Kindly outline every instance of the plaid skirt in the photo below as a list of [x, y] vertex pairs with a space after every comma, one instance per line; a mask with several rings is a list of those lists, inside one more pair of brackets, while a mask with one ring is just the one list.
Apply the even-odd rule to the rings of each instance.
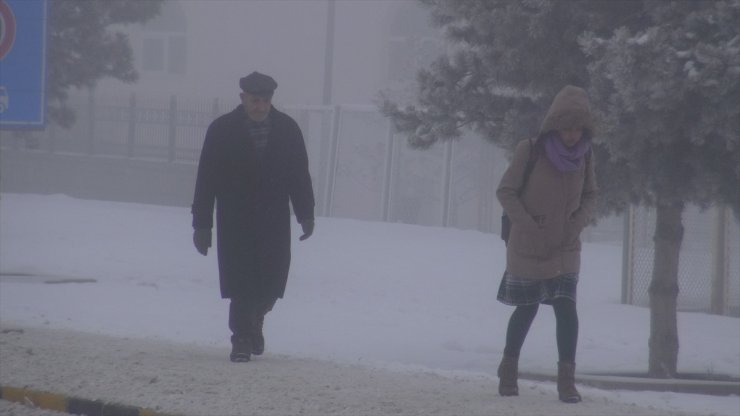
[[576, 292], [578, 280], [578, 273], [569, 273], [561, 275], [548, 279], [522, 279], [512, 275], [508, 271], [505, 272], [498, 290], [497, 300], [505, 304], [515, 306], [537, 304], [537, 303], [552, 304], [553, 299], [563, 297], [576, 301]]

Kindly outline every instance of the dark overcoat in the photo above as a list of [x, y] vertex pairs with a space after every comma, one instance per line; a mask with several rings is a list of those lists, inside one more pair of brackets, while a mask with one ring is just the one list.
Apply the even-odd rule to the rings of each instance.
[[216, 119], [208, 128], [200, 158], [192, 208], [194, 228], [212, 229], [214, 205], [216, 210], [217, 244], [221, 297], [226, 298], [253, 295], [283, 298], [287, 281], [291, 255], [290, 200], [298, 222], [314, 220], [314, 198], [304, 140], [298, 125], [292, 118], [272, 107], [269, 117], [271, 127], [267, 145], [261, 157], [257, 156], [253, 143], [247, 132], [245, 108], [241, 104], [234, 110]]

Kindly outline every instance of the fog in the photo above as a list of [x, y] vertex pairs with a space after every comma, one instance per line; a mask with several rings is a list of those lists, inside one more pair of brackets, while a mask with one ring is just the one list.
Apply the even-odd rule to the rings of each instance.
[[[420, 27], [419, 35], [424, 34], [427, 13], [415, 1], [371, 0], [341, 0], [334, 2], [334, 42], [332, 51], [327, 49], [327, 28], [331, 2], [326, 0], [291, 0], [271, 1], [195, 0], [191, 1], [173, 1], [166, 3], [161, 16], [143, 26], [142, 30], [130, 31], [141, 77], [138, 90], [166, 94], [175, 93], [193, 96], [226, 97], [232, 96], [236, 99], [238, 79], [254, 70], [270, 74], [279, 82], [275, 98], [276, 102], [289, 105], [322, 104], [325, 72], [325, 59], [328, 51], [332, 58], [331, 103], [351, 104], [370, 103], [389, 78], [389, 42], [401, 29], [406, 30], [398, 21], [409, 21], [408, 15], [413, 15], [412, 22]], [[148, 38], [164, 37], [167, 50], [167, 39], [183, 34], [187, 42], [184, 74], [169, 74], [165, 71], [142, 70], [143, 51], [141, 45]], [[115, 89], [120, 83], [106, 82], [102, 89]]]
[[[214, 260], [214, 254], [203, 260], [192, 248], [189, 207], [192, 201], [197, 163], [208, 124], [238, 104], [238, 79], [256, 70], [273, 76], [279, 84], [272, 104], [297, 120], [305, 139], [316, 200], [317, 229], [311, 250], [297, 249], [295, 270], [301, 271], [306, 286], [295, 285], [297, 305], [284, 311], [306, 311], [305, 305], [330, 295], [341, 299], [361, 317], [378, 317], [371, 311], [384, 310], [388, 324], [357, 327], [351, 316], [345, 320], [353, 329], [383, 328], [392, 331], [379, 340], [400, 339], [420, 322], [440, 322], [422, 314], [433, 309], [443, 317], [472, 305], [472, 315], [447, 320], [449, 331], [428, 330], [435, 342], [407, 337], [431, 351], [420, 356], [417, 344], [398, 352], [402, 355], [428, 357], [428, 361], [400, 363], [434, 367], [442, 354], [449, 354], [464, 369], [493, 363], [490, 338], [469, 345], [468, 332], [486, 338], [503, 331], [478, 331], [459, 324], [481, 322], [495, 315], [485, 308], [504, 308], [491, 298], [503, 260], [504, 248], [498, 237], [501, 209], [494, 192], [507, 163], [503, 150], [469, 132], [459, 141], [440, 143], [427, 150], [410, 150], [403, 136], [392, 131], [389, 120], [380, 114], [375, 103], [381, 90], [403, 98], [414, 88], [416, 71], [445, 49], [439, 33], [429, 25], [428, 13], [414, 0], [168, 0], [160, 16], [145, 24], [118, 28], [129, 35], [139, 79], [130, 85], [114, 79], [102, 79], [93, 89], [71, 90], [68, 105], [76, 114], [76, 123], [68, 129], [49, 123], [46, 129], [18, 134], [0, 130], [0, 181], [5, 225], [1, 274], [22, 276], [55, 272], [74, 276], [91, 274], [127, 282], [132, 275], [121, 264], [147, 268], [131, 254], [144, 255], [161, 267], [179, 264], [189, 273], [203, 269], [202, 275], [215, 276], [215, 264], [189, 264]], [[596, 330], [616, 336], [602, 319], [624, 309], [633, 313], [621, 316], [641, 334], [647, 334], [645, 301], [652, 264], [652, 234], [654, 217], [641, 211], [629, 224], [642, 240], [632, 238], [632, 264], [621, 264], [626, 223], [622, 218], [606, 218], [583, 232], [587, 248], [600, 254], [589, 257], [588, 270], [592, 289], [601, 295], [584, 303], [602, 313], [589, 314]], [[727, 228], [727, 253], [738, 253], [740, 226], [734, 217], [691, 211], [686, 217], [686, 235], [682, 263], [682, 289], [679, 310], [708, 311], [713, 265], [709, 257], [710, 227]], [[170, 224], [172, 231], [148, 239], [144, 233], [125, 238], [134, 222], [110, 208], [118, 205], [144, 213], [162, 211], [164, 220], [149, 217], [138, 224], [154, 235], [155, 225]], [[56, 308], [56, 303], [21, 292], [29, 287], [5, 281], [19, 292], [6, 292], [3, 306], [22, 322], [29, 298], [44, 308]], [[79, 208], [52, 209], [63, 204], [99, 204], [91, 200], [118, 201], [137, 205], [100, 203], [100, 223], [124, 227], [122, 232], [102, 233]], [[449, 306], [452, 278], [477, 261], [482, 265], [462, 277], [479, 282], [467, 287], [480, 302], [460, 298], [459, 306]], [[365, 340], [334, 331], [342, 339], [314, 349], [318, 358], [327, 358], [325, 352], [355, 352], [340, 342]], [[595, 352], [585, 362], [597, 370], [603, 361], [605, 337], [586, 342], [583, 350]], [[735, 278], [726, 287], [728, 311], [739, 314], [740, 284]], [[644, 353], [646, 336], [627, 336], [630, 346], [619, 351], [634, 361], [633, 351]], [[694, 372], [718, 355], [699, 354], [684, 345]], [[84, 252], [79, 257], [63, 256], [69, 271], [44, 262], [65, 250]], [[617, 269], [630, 267], [633, 306], [624, 305], [626, 279]], [[326, 276], [326, 255], [339, 252], [342, 269]], [[407, 278], [419, 285], [406, 285], [399, 302], [384, 293]], [[183, 276], [174, 272], [155, 274], [164, 277], [162, 287], [179, 287]], [[294, 354], [293, 345], [306, 345], [287, 338], [275, 339], [281, 353]], [[100, 255], [92, 266], [85, 251], [115, 253], [126, 261], [121, 263]], [[175, 261], [161, 262], [159, 237], [178, 242], [164, 245]], [[726, 262], [728, 276], [740, 276], [740, 255]], [[429, 303], [410, 314], [405, 310], [409, 297]], [[56, 237], [49, 235], [34, 214], [44, 219], [60, 229]], [[365, 350], [383, 351], [366, 342], [350, 360], [362, 359]], [[104, 302], [109, 286], [90, 286], [101, 291], [90, 298]], [[728, 346], [706, 337], [693, 337], [689, 341]], [[336, 282], [347, 285], [344, 290], [322, 291]], [[125, 250], [103, 249], [103, 242], [125, 246]], [[459, 338], [436, 340], [454, 330], [461, 332]], [[153, 287], [147, 282], [134, 281], [135, 290]], [[80, 223], [64, 220], [60, 213], [74, 214]], [[135, 241], [144, 241], [155, 248], [142, 251]], [[455, 239], [479, 241], [473, 249]], [[401, 316], [409, 322], [406, 327], [393, 327]], [[695, 320], [692, 328], [716, 328]], [[685, 314], [690, 317], [719, 318], [706, 314]], [[67, 236], [84, 240], [85, 244], [71, 243]], [[378, 308], [381, 299], [396, 306]], [[80, 323], [81, 319], [65, 317], [65, 322]], [[284, 314], [288, 323], [299, 314]], [[220, 302], [212, 291], [208, 302]], [[470, 361], [466, 351], [481, 361]], [[207, 293], [193, 284], [198, 295]], [[91, 318], [88, 308], [80, 313]]]
[[[166, 2], [161, 15], [146, 23], [117, 28], [128, 34], [140, 80], [130, 85], [111, 78], [100, 81], [94, 90], [72, 91], [69, 102], [78, 119], [69, 130], [52, 125], [19, 141], [3, 140], [3, 146], [44, 151], [44, 155], [16, 155], [3, 163], [3, 190], [15, 192], [63, 193], [88, 198], [186, 206], [190, 204], [197, 160], [208, 123], [238, 104], [238, 79], [255, 70], [272, 75], [279, 84], [273, 103], [298, 121], [305, 137], [316, 196], [317, 215], [462, 228], [497, 233], [501, 210], [493, 192], [507, 163], [501, 150], [471, 133], [453, 143], [443, 143], [423, 151], [409, 149], [404, 136], [392, 133], [387, 119], [378, 113], [375, 103], [380, 90], [401, 96], [414, 88], [416, 72], [445, 49], [438, 30], [431, 26], [428, 10], [413, 0], [292, 0], [270, 1], [190, 0]], [[601, 230], [588, 233], [587, 238], [622, 239], [620, 219], [601, 220]], [[72, 155], [125, 157], [121, 159], [76, 158]], [[326, 37], [333, 21], [333, 42]], [[332, 71], [325, 69], [328, 55]]]
[[[130, 38], [139, 79], [131, 85], [114, 79], [101, 80], [93, 90], [71, 91], [69, 105], [76, 113], [77, 123], [67, 130], [53, 125], [11, 146], [41, 150], [58, 157], [22, 162], [20, 155], [5, 163], [4, 184], [7, 191], [61, 193], [88, 198], [189, 206], [192, 196], [195, 169], [206, 128], [213, 119], [238, 105], [238, 78], [256, 70], [273, 76], [279, 82], [272, 104], [297, 119], [305, 137], [317, 201], [317, 215], [468, 228], [491, 231], [497, 230], [500, 211], [492, 192], [507, 162], [499, 149], [471, 134], [458, 143], [441, 144], [425, 152], [409, 149], [405, 137], [391, 132], [389, 120], [378, 113], [376, 103], [380, 90], [401, 96], [415, 85], [415, 72], [443, 50], [441, 39], [429, 23], [428, 11], [414, 1], [347, 1], [305, 0], [266, 1], [167, 1], [161, 15], [143, 25], [120, 27]], [[126, 157], [122, 159], [73, 158], [69, 154]], [[331, 62], [331, 71], [326, 71], [325, 62]], [[47, 172], [44, 179], [37, 172]]]

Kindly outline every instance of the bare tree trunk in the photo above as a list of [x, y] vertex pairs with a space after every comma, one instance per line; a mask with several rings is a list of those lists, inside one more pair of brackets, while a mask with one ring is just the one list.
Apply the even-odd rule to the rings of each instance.
[[675, 376], [677, 369], [677, 363], [679, 344], [678, 339], [676, 306], [679, 289], [678, 282], [678, 272], [680, 249], [684, 232], [682, 217], [684, 207], [682, 203], [668, 203], [664, 201], [659, 201], [656, 210], [656, 225], [654, 239], [655, 248], [653, 274], [649, 289], [651, 320], [651, 330], [649, 344], [649, 376], [667, 378]]

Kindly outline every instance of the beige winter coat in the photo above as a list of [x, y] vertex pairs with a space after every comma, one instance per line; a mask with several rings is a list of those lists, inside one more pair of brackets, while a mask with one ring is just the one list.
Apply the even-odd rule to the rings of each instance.
[[[517, 145], [512, 162], [504, 174], [497, 190], [497, 197], [512, 223], [511, 231], [507, 247], [507, 271], [516, 277], [530, 279], [547, 279], [566, 273], [578, 273], [580, 269], [581, 232], [590, 220], [597, 192], [591, 151], [586, 154], [584, 163], [579, 170], [568, 172], [558, 171], [543, 152], [536, 156], [536, 162], [522, 194], [518, 195], [527, 162], [530, 156], [530, 140], [523, 140]], [[579, 87], [567, 86], [556, 95], [540, 130], [540, 134], [569, 127], [582, 127], [590, 137], [594, 128], [588, 98], [585, 91]]]

